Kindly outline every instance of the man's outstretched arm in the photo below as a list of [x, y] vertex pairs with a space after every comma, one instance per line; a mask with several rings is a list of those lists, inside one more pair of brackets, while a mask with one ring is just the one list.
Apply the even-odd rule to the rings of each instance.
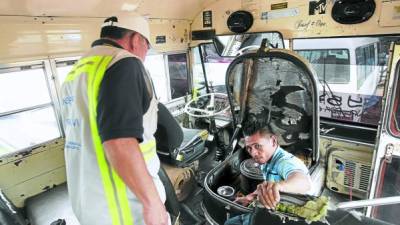
[[286, 192], [292, 193], [305, 194], [312, 189], [312, 182], [310, 176], [305, 174], [302, 172], [292, 172], [288, 177], [288, 179], [284, 181], [279, 182], [281, 187], [281, 191]]
[[292, 193], [305, 194], [312, 189], [312, 185], [311, 178], [307, 175], [302, 172], [292, 172], [285, 181], [277, 182], [273, 182], [267, 181], [263, 183], [258, 185], [257, 189], [258, 193], [258, 197], [260, 201], [265, 207], [270, 208], [275, 208], [277, 203], [280, 201], [280, 192], [287, 192]]

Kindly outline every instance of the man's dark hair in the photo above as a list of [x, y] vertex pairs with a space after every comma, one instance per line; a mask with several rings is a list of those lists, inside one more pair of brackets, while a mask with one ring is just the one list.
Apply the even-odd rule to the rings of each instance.
[[[101, 29], [100, 38], [108, 38], [115, 39], [117, 40], [122, 38], [126, 35], [132, 33], [133, 31], [127, 29], [114, 26], [105, 26]], [[105, 19], [104, 23], [111, 22], [112, 25], [112, 22], [118, 22], [118, 18], [114, 16], [106, 19]]]
[[244, 135], [247, 136], [251, 136], [257, 133], [258, 133], [263, 137], [267, 137], [269, 135], [274, 134], [270, 129], [268, 126], [264, 126], [266, 127], [262, 127], [257, 129], [248, 130], [250, 129], [244, 130], [243, 131]]
[[265, 136], [268, 134], [274, 134], [271, 129], [270, 125], [251, 119], [253, 120], [248, 120], [243, 123], [243, 134], [246, 136], [250, 136], [255, 134], [259, 131], [260, 135]]
[[126, 35], [132, 33], [133, 31], [125, 29], [126, 28], [121, 28], [113, 26], [106, 26], [101, 29], [100, 37], [102, 38], [106, 38], [117, 39], [117, 40], [122, 38]]

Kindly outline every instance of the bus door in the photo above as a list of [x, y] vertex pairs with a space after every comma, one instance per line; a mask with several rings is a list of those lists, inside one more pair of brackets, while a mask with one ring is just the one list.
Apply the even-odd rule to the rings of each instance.
[[400, 200], [400, 43], [391, 45], [390, 63], [388, 69], [388, 81], [385, 88], [384, 105], [383, 114], [381, 118], [381, 124], [378, 132], [375, 152], [372, 173], [372, 178], [369, 195], [369, 199], [383, 198], [379, 206], [370, 206], [367, 211], [367, 215], [376, 218], [395, 224], [399, 224]]

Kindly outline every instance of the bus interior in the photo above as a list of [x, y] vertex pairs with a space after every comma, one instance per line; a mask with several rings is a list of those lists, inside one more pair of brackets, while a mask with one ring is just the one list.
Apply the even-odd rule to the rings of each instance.
[[[156, 96], [160, 103], [159, 116], [173, 117], [177, 123], [176, 132], [170, 127], [161, 127], [156, 131], [158, 155], [162, 163], [164, 183], [168, 197], [166, 205], [174, 224], [222, 224], [230, 217], [244, 213], [254, 212], [253, 224], [306, 224], [304, 220], [241, 206], [222, 193], [220, 188], [231, 187], [236, 195], [249, 193], [262, 179], [258, 166], [251, 162], [244, 148], [242, 126], [246, 123], [256, 123], [267, 120], [272, 122], [281, 146], [302, 160], [309, 170], [314, 189], [305, 197], [316, 198], [322, 196], [329, 197], [329, 210], [340, 212], [327, 217], [326, 224], [400, 224], [397, 219], [400, 209], [400, 0], [271, 0], [267, 1], [257, 0], [92, 0], [88, 1], [2, 0], [0, 4], [0, 27], [4, 32], [0, 37], [0, 225], [79, 225], [69, 202], [64, 156], [66, 124], [73, 125], [79, 121], [63, 121], [60, 108], [69, 101], [61, 96], [61, 86], [73, 66], [99, 36], [101, 25], [105, 18], [123, 12], [135, 12], [147, 18], [150, 25], [150, 48], [144, 64], [152, 79]], [[166, 138], [174, 131], [179, 137], [179, 143], [171, 144]]]

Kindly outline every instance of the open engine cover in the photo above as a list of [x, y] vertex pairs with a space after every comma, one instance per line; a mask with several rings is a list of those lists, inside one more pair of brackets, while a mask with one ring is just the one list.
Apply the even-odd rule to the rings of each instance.
[[241, 123], [243, 128], [250, 127], [255, 127], [257, 128], [268, 125], [273, 132], [278, 135], [279, 143], [282, 146], [288, 146], [296, 143], [298, 147], [312, 149], [316, 152], [318, 145], [318, 112], [317, 89], [316, 82], [310, 66], [298, 55], [290, 51], [284, 50], [272, 49], [267, 51], [261, 51], [245, 54], [237, 58], [230, 64], [227, 74], [227, 81], [228, 95], [230, 99], [231, 109], [237, 110], [231, 113], [235, 116], [235, 122]]
[[[318, 150], [319, 128], [317, 86], [314, 73], [309, 64], [294, 52], [281, 49], [268, 49], [261, 48], [256, 52], [246, 53], [234, 59], [228, 67], [226, 78], [226, 87], [234, 121], [236, 127], [256, 129], [266, 126], [274, 132], [278, 137], [279, 144], [286, 150], [292, 152], [292, 150], [305, 151], [311, 154], [314, 164], [318, 159]], [[250, 157], [244, 149], [236, 149], [232, 155], [209, 172], [205, 179], [205, 185], [206, 193], [204, 203], [204, 210], [207, 218], [211, 218], [219, 224], [223, 224], [228, 214], [235, 215], [246, 212], [252, 212], [252, 208], [243, 206], [218, 194], [217, 189], [222, 186], [231, 186], [236, 190], [236, 194], [247, 194], [253, 191], [257, 184], [262, 181], [261, 176], [253, 162], [251, 162]], [[243, 136], [242, 132], [235, 132], [234, 138], [239, 141]]]

